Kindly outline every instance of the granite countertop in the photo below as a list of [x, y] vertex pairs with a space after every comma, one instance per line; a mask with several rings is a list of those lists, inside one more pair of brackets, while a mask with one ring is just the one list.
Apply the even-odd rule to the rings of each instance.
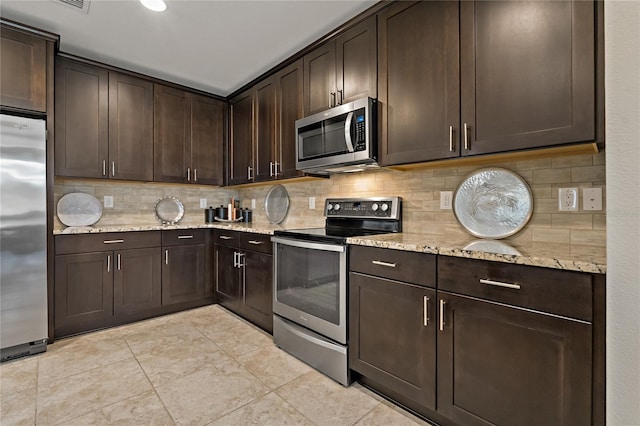
[[[469, 236], [450, 236], [416, 233], [398, 233], [359, 237], [351, 237], [347, 239], [347, 244], [377, 247], [493, 261], [593, 273], [606, 273], [606, 249], [598, 246], [560, 244], [503, 240], [482, 240]], [[274, 231], [284, 229], [281, 225], [262, 223], [258, 224], [248, 223], [217, 223], [182, 223], [175, 225], [150, 224], [132, 225], [107, 225], [90, 227], [68, 228], [61, 230], [54, 230], [53, 235], [164, 230], [189, 229], [222, 229], [262, 234], [273, 235]]]
[[402, 250], [493, 261], [508, 263], [543, 267], [592, 273], [606, 273], [606, 248], [597, 246], [560, 244], [536, 242], [527, 242], [503, 240], [481, 240], [471, 236], [452, 238], [440, 235], [411, 233], [399, 233], [360, 237], [353, 237], [346, 239], [349, 244]]

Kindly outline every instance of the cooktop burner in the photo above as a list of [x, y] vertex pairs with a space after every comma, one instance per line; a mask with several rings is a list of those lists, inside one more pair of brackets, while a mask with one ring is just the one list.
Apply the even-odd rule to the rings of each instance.
[[401, 232], [401, 197], [372, 197], [370, 198], [326, 199], [324, 211], [327, 225], [323, 228], [292, 229], [275, 231], [274, 235], [285, 237], [315, 241], [324, 241], [343, 242], [349, 237], [375, 235], [385, 233]]

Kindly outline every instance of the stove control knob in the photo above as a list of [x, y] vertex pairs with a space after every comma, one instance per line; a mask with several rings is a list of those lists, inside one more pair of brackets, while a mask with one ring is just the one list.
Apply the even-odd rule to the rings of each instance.
[[327, 210], [329, 211], [333, 210], [334, 207], [333, 204], [329, 203], [327, 206]]
[[371, 207], [372, 211], [375, 211], [373, 212], [377, 211], [379, 207], [377, 203], [373, 203]]
[[380, 208], [381, 208], [382, 211], [385, 212], [389, 209], [389, 205], [385, 203], [383, 203]]
[[338, 209], [339, 211], [341, 207], [340, 204], [336, 203], [334, 206], [334, 210], [338, 211]]

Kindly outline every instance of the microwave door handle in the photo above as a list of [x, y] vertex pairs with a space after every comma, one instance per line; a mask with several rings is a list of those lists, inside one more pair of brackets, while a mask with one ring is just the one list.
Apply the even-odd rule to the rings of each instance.
[[348, 151], [349, 152], [353, 152], [355, 151], [353, 145], [353, 143], [351, 137], [351, 126], [354, 113], [353, 111], [352, 111], [348, 113], [345, 124], [345, 139]]

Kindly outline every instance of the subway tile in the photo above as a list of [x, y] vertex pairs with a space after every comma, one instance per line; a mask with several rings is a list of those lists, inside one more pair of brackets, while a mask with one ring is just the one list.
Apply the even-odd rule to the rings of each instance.
[[562, 243], [569, 244], [571, 240], [570, 230], [566, 229], [540, 228], [533, 228], [532, 231], [532, 241], [537, 242]]
[[556, 214], [552, 214], [552, 228], [575, 229], [593, 229], [593, 214], [571, 213], [567, 214], [561, 213]]
[[585, 182], [600, 181], [604, 181], [606, 177], [605, 174], [605, 167], [600, 165], [596, 166], [591, 166], [575, 167], [571, 168], [571, 182]]
[[531, 181], [532, 184], [559, 183], [560, 182], [571, 182], [571, 168], [567, 168], [547, 169], [543, 169], [533, 170], [533, 178]]
[[571, 230], [571, 236], [570, 243], [577, 245], [606, 246], [606, 231], [602, 230]]
[[566, 167], [585, 166], [589, 166], [593, 164], [593, 156], [589, 154], [584, 155], [570, 156], [556, 157], [551, 159], [551, 163], [552, 167], [557, 168]]

